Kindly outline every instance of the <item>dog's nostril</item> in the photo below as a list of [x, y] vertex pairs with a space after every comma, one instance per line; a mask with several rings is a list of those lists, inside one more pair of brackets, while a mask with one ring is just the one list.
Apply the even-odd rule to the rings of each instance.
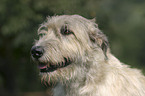
[[31, 50], [31, 55], [36, 59], [38, 59], [43, 55], [44, 51], [42, 47], [40, 46], [33, 46]]

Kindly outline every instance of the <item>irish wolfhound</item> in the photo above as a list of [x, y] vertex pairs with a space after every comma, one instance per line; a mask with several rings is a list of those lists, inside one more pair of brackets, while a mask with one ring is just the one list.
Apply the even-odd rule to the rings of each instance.
[[[54, 95], [63, 96], [61, 95], [70, 96], [145, 96], [145, 78], [139, 70], [130, 68], [126, 65], [122, 63], [110, 53], [110, 50], [108, 45], [108, 41], [105, 35], [98, 29], [98, 25], [92, 20], [89, 20], [77, 15], [65, 15], [59, 16], [49, 17], [47, 21], [42, 24], [38, 30], [39, 39], [32, 48], [31, 51], [33, 60], [37, 63], [40, 70], [40, 74], [43, 80], [49, 83], [52, 82], [56, 82], [58, 83], [54, 89]], [[61, 90], [63, 92], [58, 94]]]

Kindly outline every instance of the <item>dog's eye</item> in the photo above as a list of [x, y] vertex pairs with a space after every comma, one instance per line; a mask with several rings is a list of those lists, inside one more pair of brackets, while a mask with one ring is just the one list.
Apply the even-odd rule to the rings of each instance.
[[47, 34], [45, 33], [40, 33], [39, 36], [42, 37]]
[[67, 26], [65, 26], [60, 29], [62, 30], [60, 30], [62, 35], [69, 35], [73, 33], [71, 30], [69, 30]]

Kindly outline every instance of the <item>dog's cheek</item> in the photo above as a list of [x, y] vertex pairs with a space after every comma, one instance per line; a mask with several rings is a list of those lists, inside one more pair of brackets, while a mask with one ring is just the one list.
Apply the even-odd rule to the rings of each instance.
[[74, 56], [80, 54], [81, 54], [82, 50], [83, 50], [82, 47], [79, 42], [75, 40], [71, 40], [71, 41], [64, 42], [62, 46], [63, 46], [63, 49], [61, 50], [65, 50], [64, 51], [63, 55], [65, 52], [68, 56], [72, 56], [73, 55]]

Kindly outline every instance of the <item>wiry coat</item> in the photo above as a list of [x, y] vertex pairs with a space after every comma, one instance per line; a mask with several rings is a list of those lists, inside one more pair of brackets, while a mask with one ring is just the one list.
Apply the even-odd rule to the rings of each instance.
[[[71, 64], [65, 67], [57, 68], [52, 72], [48, 72], [44, 73], [40, 72], [43, 80], [49, 83], [52, 82], [56, 82], [58, 83], [54, 89], [54, 95], [63, 96], [119, 96], [145, 96], [145, 77], [141, 74], [140, 70], [132, 69], [128, 66], [122, 63], [116, 58], [111, 54], [107, 38], [98, 28], [97, 24], [93, 20], [89, 20], [77, 15], [65, 15], [61, 16], [48, 17], [48, 20], [41, 25], [38, 31], [39, 34], [46, 34], [40, 38], [35, 44], [35, 46], [43, 46], [45, 52], [41, 58], [37, 61], [47, 64], [47, 67], [50, 67], [52, 65], [59, 65], [61, 61], [63, 65], [65, 61], [71, 60]], [[67, 27], [72, 34], [65, 35], [61, 32], [63, 27]], [[64, 57], [68, 59], [63, 60]]]

